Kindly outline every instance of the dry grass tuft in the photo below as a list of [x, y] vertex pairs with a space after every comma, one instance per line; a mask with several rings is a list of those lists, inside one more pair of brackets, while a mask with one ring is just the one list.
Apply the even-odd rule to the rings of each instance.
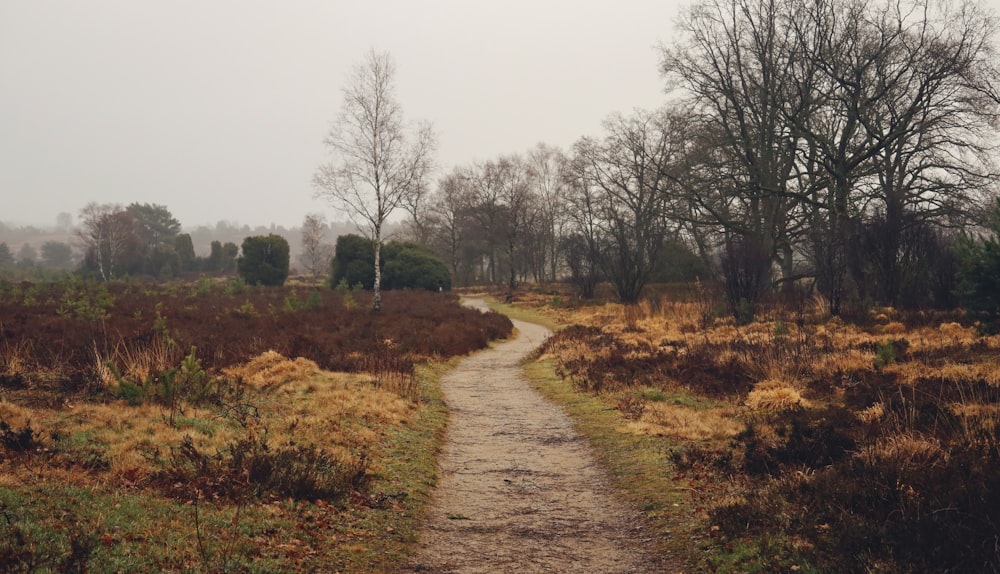
[[92, 352], [93, 360], [94, 364], [93, 369], [94, 376], [101, 386], [106, 387], [111, 387], [116, 383], [116, 379], [112, 370], [109, 366], [111, 362], [111, 358], [107, 356], [94, 344]]
[[885, 370], [898, 375], [902, 384], [913, 384], [921, 380], [937, 379], [946, 384], [960, 384], [981, 381], [995, 387], [1000, 387], [1000, 365], [992, 361], [973, 363], [960, 363], [950, 362], [940, 365], [929, 365], [919, 362], [909, 362], [892, 365]]
[[844, 373], [853, 373], [869, 371], [873, 371], [874, 352], [864, 351], [857, 349], [848, 349], [841, 352], [818, 354], [809, 362], [809, 368], [815, 377], [822, 378], [833, 378]]
[[971, 341], [976, 339], [977, 335], [974, 327], [964, 327], [960, 324], [956, 322], [947, 322], [939, 325], [938, 330], [943, 335], [964, 341]]
[[819, 293], [815, 292], [803, 302], [801, 311], [804, 319], [816, 323], [821, 323], [831, 319], [829, 301]]
[[19, 405], [4, 400], [0, 400], [0, 421], [5, 421], [11, 428], [22, 428], [26, 425], [33, 419], [32, 412], [28, 409]]
[[116, 348], [111, 359], [119, 370], [120, 374], [127, 380], [141, 382], [152, 380], [160, 373], [165, 371], [178, 363], [181, 357], [178, 347], [162, 337], [157, 336], [147, 345], [131, 345], [120, 343]]
[[320, 369], [315, 362], [301, 357], [291, 360], [272, 350], [269, 350], [255, 357], [245, 364], [237, 365], [224, 370], [225, 375], [235, 378], [241, 378], [246, 383], [260, 389], [282, 385], [291, 381], [306, 379], [319, 373]]
[[882, 402], [878, 402], [857, 413], [858, 419], [867, 424], [873, 423], [882, 419], [885, 414], [885, 406]]
[[0, 346], [0, 375], [13, 376], [23, 376], [29, 374], [32, 369], [34, 363], [31, 359], [33, 352], [33, 346], [31, 342], [22, 340], [12, 344], [8, 340], [4, 340]]
[[972, 418], [992, 418], [1000, 421], [1000, 405], [994, 404], [964, 403], [951, 404], [951, 411], [957, 416]]
[[892, 461], [901, 470], [911, 469], [916, 470], [932, 468], [947, 462], [948, 454], [937, 441], [907, 434], [901, 434], [888, 437], [862, 450], [858, 455], [870, 459]]
[[908, 328], [902, 323], [897, 321], [893, 321], [884, 325], [880, 330], [883, 334], [889, 334], [893, 335], [906, 333]]
[[[154, 470], [161, 459], [169, 455], [170, 448], [181, 443], [185, 436], [191, 436], [195, 444], [199, 449], [217, 452], [238, 437], [242, 431], [237, 425], [218, 420], [213, 411], [188, 406], [182, 409], [182, 415], [171, 425], [164, 407], [147, 404], [130, 407], [120, 401], [106, 404], [86, 403], [77, 406], [69, 416], [61, 416], [53, 423], [61, 434], [68, 436], [90, 436], [93, 443], [105, 445], [111, 473], [148, 472]], [[212, 424], [194, 421], [218, 421]], [[56, 417], [58, 413], [50, 415]]]
[[988, 363], [962, 364], [954, 363], [949, 363], [942, 366], [939, 371], [941, 378], [947, 381], [955, 382], [972, 381], [983, 381], [994, 386], [1000, 386], [1000, 366], [996, 363], [990, 362]]
[[722, 408], [708, 409], [694, 409], [689, 407], [659, 402], [645, 403], [641, 417], [636, 421], [629, 421], [625, 430], [634, 434], [677, 438], [685, 440], [701, 441], [706, 440], [723, 440], [733, 437], [743, 430], [744, 425], [733, 418], [731, 409]]
[[407, 419], [413, 407], [411, 403], [395, 394], [372, 386], [368, 377], [364, 375], [336, 373], [322, 373], [317, 377], [292, 381], [282, 386], [278, 393], [280, 403], [291, 407], [294, 417], [303, 417], [310, 416], [333, 423], [345, 417], [395, 424], [401, 423]]
[[756, 384], [747, 397], [745, 405], [752, 411], [776, 412], [809, 405], [797, 390], [786, 381], [779, 379], [767, 379]]
[[964, 403], [957, 403], [950, 406], [951, 412], [960, 418], [963, 432], [973, 442], [980, 440], [984, 437], [994, 437], [1000, 434], [1000, 405], [996, 404]]

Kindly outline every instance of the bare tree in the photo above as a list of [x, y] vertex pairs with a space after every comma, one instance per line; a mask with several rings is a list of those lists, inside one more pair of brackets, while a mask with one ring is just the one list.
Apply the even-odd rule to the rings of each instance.
[[490, 161], [473, 166], [468, 170], [467, 177], [469, 196], [469, 205], [468, 214], [475, 224], [474, 233], [470, 238], [478, 239], [482, 246], [486, 268], [480, 270], [481, 279], [491, 284], [500, 281], [500, 272], [498, 268], [504, 210], [501, 194], [501, 175], [497, 162]]
[[448, 263], [453, 281], [465, 285], [469, 277], [462, 277], [463, 254], [467, 240], [466, 230], [468, 226], [469, 182], [468, 176], [464, 170], [457, 168], [439, 180], [436, 193], [431, 199], [429, 210], [433, 231], [433, 246], [439, 255]]
[[532, 188], [538, 204], [538, 252], [548, 269], [546, 278], [544, 265], [539, 270], [539, 280], [556, 280], [559, 268], [558, 245], [568, 221], [565, 206], [565, 183], [564, 172], [568, 160], [560, 149], [543, 144], [539, 144], [529, 152], [527, 160], [532, 177]]
[[526, 275], [525, 264], [527, 259], [524, 255], [525, 240], [531, 227], [534, 203], [534, 197], [531, 193], [531, 175], [527, 165], [519, 155], [503, 156], [494, 164], [498, 194], [502, 214], [499, 230], [504, 249], [504, 263], [506, 267], [506, 285], [511, 296], [519, 282], [518, 278]]
[[604, 123], [607, 134], [603, 140], [583, 138], [574, 145], [574, 171], [577, 175], [577, 185], [591, 188], [583, 195], [591, 197], [600, 236], [601, 260], [603, 271], [616, 288], [620, 300], [627, 303], [637, 302], [655, 267], [669, 227], [674, 225], [668, 218], [677, 188], [679, 178], [678, 167], [684, 154], [685, 139], [674, 116], [665, 111], [649, 112], [637, 111], [632, 117], [614, 115]]
[[73, 218], [72, 214], [65, 212], [60, 212], [56, 218], [56, 225], [59, 230], [64, 231], [68, 231], [72, 230], [73, 226]]
[[482, 274], [487, 282], [504, 285], [512, 292], [522, 277], [527, 273], [524, 252], [532, 224], [534, 201], [531, 186], [531, 173], [526, 162], [519, 156], [515, 154], [478, 164], [466, 172], [465, 179], [468, 196], [468, 208], [466, 212], [475, 226], [473, 237], [479, 240], [487, 267]]
[[[818, 111], [796, 124], [816, 165], [815, 194], [822, 206], [824, 216], [815, 218], [813, 238], [818, 280], [830, 299], [832, 312], [839, 312], [842, 299], [852, 286], [864, 298], [866, 269], [874, 265], [882, 277], [881, 295], [892, 301], [898, 293], [901, 239], [909, 224], [921, 225], [930, 220], [942, 223], [968, 207], [974, 191], [989, 179], [990, 138], [997, 119], [996, 72], [992, 46], [996, 23], [970, 2], [954, 4], [932, 0], [879, 1], [826, 0], [812, 3], [807, 17], [794, 20], [801, 51], [810, 57], [809, 85]], [[863, 254], [860, 245], [863, 220], [874, 215], [882, 220], [885, 240], [879, 254]]]
[[600, 269], [600, 254], [602, 241], [598, 202], [600, 198], [596, 188], [587, 182], [587, 163], [577, 160], [569, 163], [563, 173], [563, 177], [566, 191], [565, 197], [568, 219], [566, 233], [560, 242], [560, 250], [570, 271], [570, 280], [577, 288], [581, 297], [587, 299], [594, 297], [601, 276]]
[[[686, 92], [688, 105], [696, 123], [691, 133], [703, 149], [702, 168], [709, 167], [686, 183], [689, 200], [686, 220], [697, 225], [718, 225], [728, 251], [738, 242], [742, 248], [764, 255], [756, 258], [731, 257], [726, 260], [741, 267], [724, 271], [768, 281], [773, 260], [779, 262], [785, 279], [794, 276], [792, 247], [796, 236], [795, 216], [802, 199], [793, 185], [801, 137], [794, 122], [811, 111], [795, 84], [793, 73], [805, 58], [797, 50], [790, 22], [804, 4], [795, 0], [703, 0], [694, 4], [679, 21], [680, 40], [662, 53], [661, 69], [671, 83]], [[763, 287], [751, 280], [752, 291], [734, 295], [736, 299], [753, 297]]]
[[[998, 76], [992, 45], [996, 20], [986, 17], [973, 1], [923, 0], [699, 0], [679, 23], [683, 39], [664, 51], [661, 67], [670, 81], [689, 95], [687, 102], [701, 127], [693, 131], [703, 151], [701, 164], [691, 170], [685, 182], [688, 225], [718, 225], [729, 262], [739, 266], [740, 289], [759, 293], [758, 278], [765, 278], [773, 262], [779, 263], [785, 280], [798, 277], [793, 255], [811, 262], [818, 285], [836, 314], [849, 290], [863, 298], [865, 278], [875, 266], [882, 285], [876, 290], [892, 301], [902, 281], [898, 267], [906, 227], [954, 220], [990, 178], [991, 130], [998, 120], [995, 87]], [[860, 247], [866, 221], [877, 219], [884, 235], [876, 261]]]
[[299, 259], [306, 271], [313, 276], [321, 275], [327, 270], [334, 251], [333, 245], [324, 242], [325, 234], [328, 228], [325, 215], [317, 213], [305, 215], [302, 225], [302, 250]]
[[404, 222], [405, 235], [408, 239], [425, 246], [430, 243], [433, 232], [433, 221], [434, 215], [429, 204], [431, 195], [428, 185], [420, 185], [407, 199], [401, 206], [410, 216], [408, 221]]
[[411, 134], [404, 122], [401, 108], [395, 97], [395, 67], [389, 55], [371, 50], [362, 64], [356, 67], [345, 88], [341, 110], [324, 142], [332, 156], [330, 161], [320, 166], [313, 180], [315, 196], [325, 198], [344, 211], [358, 227], [373, 243], [375, 254], [375, 273], [373, 307], [376, 312], [381, 309], [381, 272], [380, 255], [385, 224], [389, 216], [424, 190], [424, 180], [431, 169], [435, 140], [430, 124], [421, 124]]

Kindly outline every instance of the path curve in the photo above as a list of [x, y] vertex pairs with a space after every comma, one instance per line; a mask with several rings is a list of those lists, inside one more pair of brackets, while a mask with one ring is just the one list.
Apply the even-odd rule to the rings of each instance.
[[[521, 372], [519, 362], [546, 339], [550, 331], [536, 324], [513, 320], [518, 336], [464, 359], [442, 382], [445, 398], [451, 413], [446, 440], [439, 461], [441, 475], [415, 555], [404, 568], [404, 572], [459, 573], [537, 572], [638, 573], [662, 571], [638, 545], [645, 536], [638, 513], [627, 509], [616, 497], [584, 438], [576, 432], [567, 414], [533, 390]], [[470, 299], [465, 303], [485, 311], [484, 302]]]

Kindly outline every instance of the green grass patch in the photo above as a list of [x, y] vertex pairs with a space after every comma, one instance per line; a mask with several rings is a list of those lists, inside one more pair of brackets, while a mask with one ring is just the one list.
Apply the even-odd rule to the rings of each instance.
[[529, 322], [541, 325], [554, 332], [566, 327], [554, 319], [536, 311], [536, 310], [512, 304], [501, 303], [487, 296], [483, 296], [482, 298], [490, 309], [505, 314], [511, 319]]
[[815, 574], [819, 571], [798, 555], [783, 538], [777, 537], [773, 539], [759, 539], [752, 542], [736, 541], [714, 553], [710, 561], [712, 570], [718, 574], [760, 574], [778, 572], [794, 572], [804, 574]]
[[0, 489], [0, 506], [4, 519], [0, 524], [0, 565], [12, 572], [73, 572], [232, 571], [277, 572], [282, 570], [280, 562], [268, 554], [267, 548], [252, 549], [256, 532], [237, 533], [238, 528], [261, 524], [260, 520], [245, 519], [233, 527], [233, 509], [203, 503], [199, 508], [172, 500], [141, 494], [127, 494], [105, 488], [77, 487], [41, 482], [25, 490]]
[[221, 419], [214, 419], [198, 418], [183, 416], [174, 416], [174, 426], [179, 429], [195, 431], [207, 437], [212, 437], [223, 424], [227, 423]]
[[669, 399], [668, 395], [662, 390], [657, 388], [645, 388], [639, 390], [638, 395], [643, 399], [650, 402], [667, 402]]

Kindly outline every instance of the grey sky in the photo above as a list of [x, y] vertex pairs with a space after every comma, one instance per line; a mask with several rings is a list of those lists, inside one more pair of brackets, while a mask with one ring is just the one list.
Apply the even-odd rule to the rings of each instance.
[[0, 222], [51, 225], [58, 212], [76, 213], [87, 201], [165, 204], [186, 227], [226, 220], [249, 224], [298, 225], [307, 212], [322, 212], [332, 219], [345, 219], [322, 201], [312, 199], [311, 176], [325, 155], [321, 141], [340, 106], [342, 83], [369, 48], [390, 52], [396, 61], [398, 95], [408, 120], [429, 119], [439, 133], [439, 170], [526, 150], [541, 141], [566, 148], [581, 136], [600, 134], [600, 121], [612, 112], [659, 106], [665, 98], [657, 67], [657, 42], [669, 40], [679, 3], [648, 0], [508, 0], [490, 3], [472, 0], [278, 1], [0, 0]]

